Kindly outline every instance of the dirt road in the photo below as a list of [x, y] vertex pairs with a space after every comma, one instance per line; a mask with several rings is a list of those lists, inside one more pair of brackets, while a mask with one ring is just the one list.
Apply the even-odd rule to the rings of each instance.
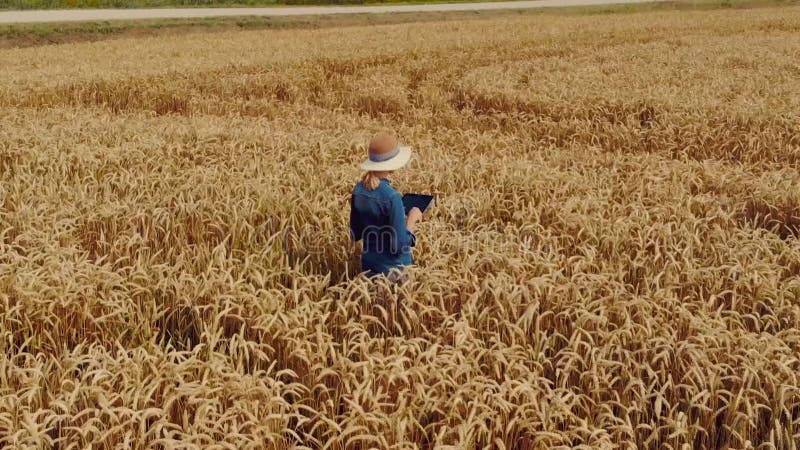
[[482, 11], [487, 10], [545, 8], [612, 4], [653, 2], [653, 0], [536, 0], [528, 1], [473, 3], [394, 5], [350, 6], [269, 7], [259, 8], [180, 8], [158, 9], [91, 9], [55, 10], [0, 11], [0, 24], [44, 22], [62, 22], [155, 19], [198, 18], [242, 16], [287, 16], [410, 12]]

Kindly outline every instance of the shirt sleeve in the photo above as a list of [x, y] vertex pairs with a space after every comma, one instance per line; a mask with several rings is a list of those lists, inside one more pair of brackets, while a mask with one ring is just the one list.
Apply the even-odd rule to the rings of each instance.
[[416, 241], [415, 235], [406, 228], [406, 220], [405, 209], [400, 195], [393, 195], [391, 199], [390, 219], [391, 233], [391, 247], [390, 249], [392, 253], [399, 253], [405, 249], [406, 250], [415, 245]]
[[350, 237], [353, 242], [357, 242], [362, 239], [363, 231], [363, 225], [360, 216], [353, 207], [353, 198], [351, 195], [350, 204], [351, 208], [350, 213]]

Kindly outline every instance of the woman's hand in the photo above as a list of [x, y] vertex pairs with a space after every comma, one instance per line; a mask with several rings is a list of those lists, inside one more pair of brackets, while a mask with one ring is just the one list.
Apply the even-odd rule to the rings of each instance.
[[407, 216], [406, 223], [406, 228], [413, 232], [417, 222], [421, 220], [423, 216], [422, 211], [416, 207], [412, 207]]

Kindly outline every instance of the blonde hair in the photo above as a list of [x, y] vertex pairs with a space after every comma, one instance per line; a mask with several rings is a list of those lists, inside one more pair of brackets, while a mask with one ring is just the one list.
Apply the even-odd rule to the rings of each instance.
[[361, 182], [364, 187], [368, 190], [375, 190], [379, 186], [382, 172], [369, 171], [364, 174]]

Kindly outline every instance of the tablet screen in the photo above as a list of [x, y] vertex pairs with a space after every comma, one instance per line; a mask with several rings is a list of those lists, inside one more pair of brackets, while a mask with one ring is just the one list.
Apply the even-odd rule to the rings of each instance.
[[433, 205], [434, 201], [434, 196], [430, 195], [408, 193], [410, 194], [404, 194], [402, 198], [406, 215], [414, 207], [418, 208], [424, 213]]

